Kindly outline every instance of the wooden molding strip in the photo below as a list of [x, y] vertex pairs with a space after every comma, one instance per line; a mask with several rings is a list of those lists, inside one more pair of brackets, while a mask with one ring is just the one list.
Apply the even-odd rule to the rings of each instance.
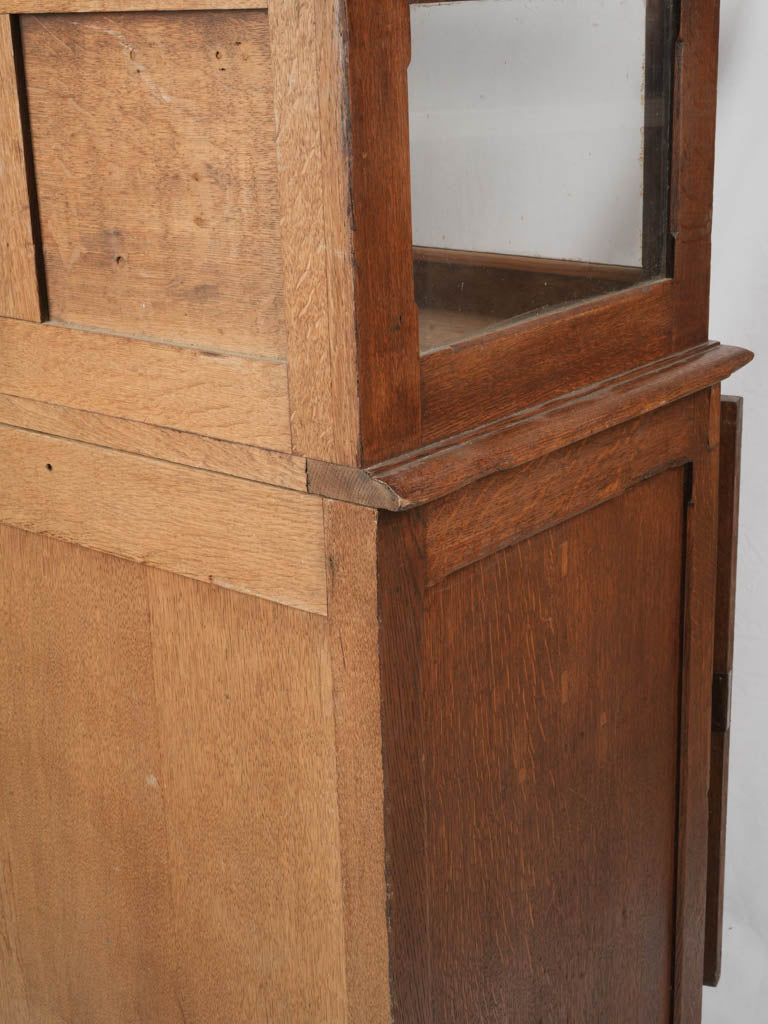
[[178, 430], [7, 395], [0, 393], [0, 423], [109, 448], [303, 492], [307, 491], [306, 459], [281, 452], [216, 439]]
[[451, 573], [615, 497], [647, 477], [692, 459], [700, 442], [700, 421], [696, 418], [695, 397], [678, 402], [639, 420], [626, 422], [509, 471], [479, 481], [431, 505], [424, 511], [427, 584], [435, 584]]
[[144, 12], [152, 11], [267, 10], [269, 6], [268, 0], [0, 0], [0, 13], [35, 14], [89, 13]]
[[482, 268], [487, 267], [522, 272], [558, 276], [595, 278], [601, 280], [616, 280], [630, 282], [639, 282], [643, 277], [643, 268], [619, 265], [494, 253], [413, 246], [413, 260], [432, 263], [453, 264]]
[[17, 86], [16, 58], [11, 19], [8, 15], [0, 13], [0, 241], [2, 245], [2, 255], [0, 259], [0, 315], [32, 321], [41, 321], [41, 306], [36, 264], [36, 258], [23, 131]]
[[508, 419], [411, 454], [408, 458], [393, 460], [365, 471], [308, 461], [309, 491], [393, 511], [431, 502], [484, 477], [526, 463], [715, 384], [749, 362], [753, 354], [743, 349], [710, 343], [636, 369], [549, 404], [524, 411]]
[[326, 615], [326, 578], [322, 500], [312, 496], [6, 426], [0, 427], [0, 521], [28, 531], [39, 533], [315, 613]]
[[199, 349], [44, 324], [35, 324], [0, 318], [0, 391], [6, 394], [131, 420], [286, 452], [291, 450], [286, 363], [238, 355], [213, 354]]

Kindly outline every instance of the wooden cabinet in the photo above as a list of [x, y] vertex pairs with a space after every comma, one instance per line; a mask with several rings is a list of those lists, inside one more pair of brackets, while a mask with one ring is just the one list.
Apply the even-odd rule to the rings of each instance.
[[[741, 402], [720, 397], [720, 384], [751, 355], [708, 339], [708, 297], [718, 6], [709, 0], [649, 1], [642, 22], [642, 192], [633, 265], [588, 254], [489, 252], [422, 239], [417, 178], [446, 184], [420, 161], [414, 99], [430, 5], [388, 0], [270, 0], [258, 10], [244, 3], [15, 0], [0, 12], [0, 1018], [10, 1024], [511, 1024], [590, 1022], [698, 1024], [702, 984], [719, 976]], [[461, 18], [484, 2], [457, 0]]]

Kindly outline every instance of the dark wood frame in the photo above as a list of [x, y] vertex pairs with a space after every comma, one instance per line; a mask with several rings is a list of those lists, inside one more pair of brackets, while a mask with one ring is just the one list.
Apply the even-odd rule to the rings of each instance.
[[677, 352], [708, 342], [709, 275], [719, 15], [719, 0], [680, 0], [680, 31], [676, 42], [671, 154], [670, 233], [674, 241], [674, 276], [520, 321], [420, 358], [413, 292], [408, 130], [407, 68], [410, 58], [409, 3], [404, 0], [349, 0], [347, 11], [352, 196], [355, 237], [356, 325], [363, 465], [370, 465], [562, 395]]
[[427, 866], [420, 831], [412, 826], [424, 813], [421, 775], [423, 734], [415, 734], [413, 724], [421, 719], [422, 626], [425, 590], [459, 569], [618, 496], [645, 479], [679, 466], [687, 472], [682, 600], [675, 935], [671, 1018], [678, 1024], [693, 1024], [700, 1021], [705, 930], [708, 810], [706, 766], [710, 748], [710, 695], [714, 626], [711, 616], [715, 590], [715, 567], [711, 556], [717, 532], [719, 389], [716, 385], [559, 451], [460, 490], [426, 506], [403, 513], [381, 513], [378, 546], [381, 640], [383, 750], [386, 785], [385, 819], [388, 847], [392, 982], [395, 1008], [405, 1020], [429, 1019], [423, 935], [428, 912], [424, 879]]

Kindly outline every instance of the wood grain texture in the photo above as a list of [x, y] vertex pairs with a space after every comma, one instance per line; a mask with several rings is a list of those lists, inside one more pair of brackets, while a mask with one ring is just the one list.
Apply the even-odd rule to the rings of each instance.
[[333, 401], [335, 461], [348, 465], [360, 465], [362, 456], [361, 446], [355, 302], [355, 267], [353, 251], [353, 223], [351, 157], [349, 144], [350, 102], [347, 39], [346, 0], [315, 0], [315, 19], [319, 117], [323, 159], [323, 176], [326, 258], [327, 262], [330, 360]]
[[17, 83], [16, 46], [11, 19], [7, 14], [0, 14], [0, 315], [35, 321], [41, 320], [41, 308], [36, 265], [35, 243], [32, 226], [27, 165]]
[[163, 774], [168, 840], [169, 878], [186, 1021], [341, 1023], [346, 1020], [341, 876], [335, 777], [332, 686], [326, 620], [160, 573], [150, 573], [148, 581]]
[[687, 463], [695, 454], [700, 443], [695, 399], [685, 399], [638, 420], [630, 421], [518, 468], [480, 481], [425, 507], [427, 547], [426, 570], [428, 580], [434, 582], [470, 563], [535, 533], [619, 495], [629, 487], [671, 465]]
[[269, 21], [275, 100], [277, 171], [284, 270], [285, 311], [289, 358], [288, 367], [291, 402], [291, 422], [294, 451], [330, 460], [334, 455], [333, 404], [329, 338], [328, 279], [324, 221], [323, 160], [319, 114], [314, 0], [272, 0]]
[[255, 1019], [288, 1024], [341, 1024], [345, 1019], [343, 931], [333, 750], [333, 712], [326, 622], [320, 618], [45, 538], [1, 527], [0, 619], [5, 640], [0, 650], [0, 744], [3, 871], [0, 907], [12, 907], [13, 918], [0, 946], [0, 1016], [13, 1024], [151, 1021], [175, 1024], [203, 1021], [251, 1024]]
[[266, 10], [269, 6], [269, 0], [0, 0], [0, 11], [4, 12], [25, 14], [60, 13], [94, 13], [103, 12], [108, 13], [138, 11], [142, 12], [158, 10], [202, 10], [231, 9]]
[[228, 442], [182, 431], [12, 396], [0, 394], [0, 423], [81, 441], [109, 448], [182, 464], [303, 492], [307, 490], [306, 459], [281, 452]]
[[347, 12], [349, 46], [350, 132], [356, 299], [356, 323], [363, 465], [371, 464], [420, 446], [421, 435], [417, 310], [414, 302], [410, 203], [407, 70], [410, 59], [409, 5], [405, 3], [348, 3]]
[[669, 1022], [674, 942], [674, 902], [684, 471], [679, 468], [652, 478], [599, 508], [474, 564], [424, 592], [419, 566], [431, 545], [406, 542], [424, 511], [381, 520], [400, 532], [399, 558], [380, 559], [381, 571], [400, 585], [393, 618], [382, 618], [384, 642], [394, 660], [383, 677], [388, 840], [393, 851], [391, 876], [393, 989], [404, 1020], [500, 1022], [626, 1020]]
[[576, 390], [675, 352], [672, 340], [672, 285], [668, 281], [632, 287], [619, 295], [605, 297], [525, 320], [513, 327], [425, 355], [421, 360], [423, 441], [424, 445]]
[[704, 984], [714, 987], [719, 983], [722, 962], [727, 808], [730, 740], [730, 726], [739, 509], [740, 472], [743, 402], [741, 398], [723, 397], [720, 406], [719, 482], [716, 595], [713, 668], [711, 749], [709, 784], [709, 828], [704, 967]]
[[682, 398], [715, 383], [751, 360], [752, 354], [744, 350], [716, 344], [709, 344], [652, 363], [538, 408], [530, 409], [480, 430], [460, 435], [412, 454], [408, 459], [396, 460], [371, 468], [369, 475], [396, 493], [401, 506], [426, 503], [492, 473], [519, 465]]
[[701, 1015], [705, 935], [708, 844], [708, 770], [710, 753], [711, 701], [717, 529], [718, 449], [706, 445], [713, 415], [720, 413], [705, 391], [696, 397], [702, 453], [692, 462], [687, 517], [684, 591], [685, 595], [682, 674], [677, 891], [677, 943], [675, 953], [674, 1024], [699, 1024]]
[[324, 514], [328, 575], [328, 621], [332, 670], [344, 908], [346, 973], [349, 1023], [391, 1024], [383, 809], [383, 791], [377, 573], [377, 512], [333, 501], [325, 501]]
[[324, 615], [326, 610], [325, 565], [321, 499], [307, 495], [9, 427], [0, 427], [0, 521], [106, 552]]
[[387, 855], [387, 907], [389, 931], [389, 951], [393, 1021], [434, 1023], [431, 1002], [432, 981], [426, 939], [429, 933], [428, 869], [425, 827], [427, 805], [423, 782], [422, 724], [424, 716], [423, 677], [424, 563], [424, 534], [420, 511], [403, 514], [381, 513], [377, 545], [380, 631], [382, 754], [384, 770], [384, 802]]
[[20, 397], [128, 419], [282, 451], [291, 450], [286, 367], [280, 362], [229, 355], [219, 355], [189, 348], [46, 325], [33, 325], [11, 320], [0, 320], [0, 391]]
[[282, 266], [276, 174], [273, 72], [266, 12], [254, 11], [23, 16], [21, 25], [51, 320], [141, 336], [180, 341], [207, 348], [279, 357], [286, 355]]

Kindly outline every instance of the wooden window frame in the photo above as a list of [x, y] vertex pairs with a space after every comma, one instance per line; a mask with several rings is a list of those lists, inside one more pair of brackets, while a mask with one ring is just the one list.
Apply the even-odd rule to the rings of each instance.
[[404, 0], [359, 0], [348, 3], [350, 178], [354, 231], [357, 352], [363, 465], [371, 465], [575, 391], [671, 355], [707, 343], [719, 12], [718, 0], [680, 0], [680, 26], [675, 48], [671, 142], [669, 230], [675, 246], [672, 276], [526, 318], [487, 333], [420, 356], [413, 285], [407, 70], [410, 59], [410, 4]]

